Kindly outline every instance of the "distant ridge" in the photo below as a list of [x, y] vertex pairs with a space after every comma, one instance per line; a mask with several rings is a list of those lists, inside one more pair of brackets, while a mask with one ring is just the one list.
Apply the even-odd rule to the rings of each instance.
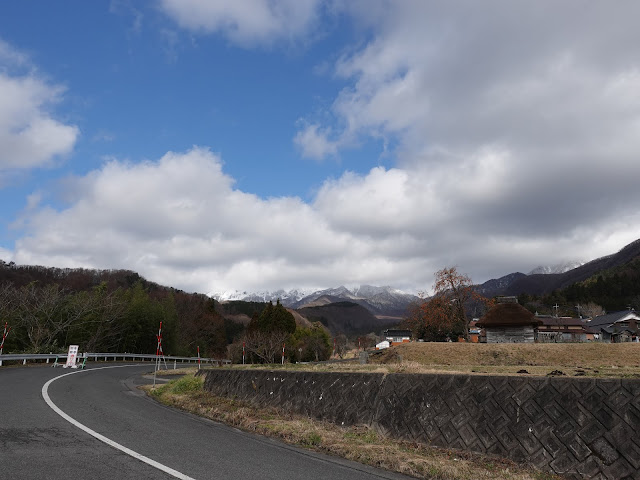
[[607, 270], [625, 265], [640, 257], [640, 239], [625, 246], [617, 253], [601, 257], [564, 272], [546, 274], [538, 273], [527, 275], [520, 273], [513, 273], [497, 279], [493, 279], [477, 286], [477, 290], [484, 295], [490, 297], [498, 295], [518, 295], [522, 293], [533, 295], [542, 295], [550, 293], [554, 290], [565, 288], [575, 283], [584, 281], [591, 277]]
[[[398, 324], [402, 320], [397, 318], [383, 317], [379, 318], [375, 316], [367, 309], [363, 306], [349, 301], [339, 301], [320, 305], [308, 306], [297, 309], [297, 312], [311, 322], [320, 322], [330, 331], [332, 335], [341, 334], [353, 335], [356, 334], [366, 334], [372, 332], [380, 334], [382, 330]], [[329, 300], [330, 297], [322, 296], [321, 299]]]
[[585, 264], [585, 262], [573, 261], [566, 262], [549, 266], [539, 266], [534, 269], [528, 273], [528, 275], [539, 274], [560, 274], [579, 267]]
[[212, 294], [213, 298], [222, 302], [230, 300], [273, 302], [279, 299], [284, 306], [294, 309], [317, 306], [346, 301], [362, 306], [374, 315], [383, 316], [406, 316], [410, 304], [419, 301], [419, 297], [388, 286], [381, 287], [369, 285], [362, 285], [351, 289], [344, 286], [315, 291], [293, 290], [288, 291], [280, 290], [272, 292], [250, 293], [245, 292], [241, 293], [237, 292], [222, 294]]

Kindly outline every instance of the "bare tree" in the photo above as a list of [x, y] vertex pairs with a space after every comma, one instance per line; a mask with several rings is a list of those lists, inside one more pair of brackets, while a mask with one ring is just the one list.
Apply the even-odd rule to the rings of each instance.
[[8, 319], [12, 314], [16, 306], [16, 301], [15, 288], [9, 283], [5, 283], [0, 286], [0, 320]]
[[279, 331], [266, 332], [255, 329], [247, 333], [244, 338], [246, 349], [260, 358], [266, 363], [275, 363], [275, 360], [278, 353], [282, 351], [282, 347], [284, 343], [289, 335], [287, 332]]
[[589, 302], [585, 305], [580, 306], [580, 311], [585, 316], [592, 319], [605, 313], [604, 309], [599, 305], [598, 305], [593, 302]]
[[339, 334], [339, 335], [335, 337], [334, 343], [335, 347], [335, 353], [342, 359], [349, 349], [354, 347], [350, 343], [347, 337], [343, 334]]
[[[55, 284], [39, 287], [35, 282], [18, 289], [14, 289], [15, 307], [13, 311], [19, 327], [26, 332], [31, 352], [38, 352], [56, 349], [60, 347], [57, 343], [63, 333], [68, 333], [74, 325], [89, 322], [92, 318], [98, 322], [104, 321], [105, 317], [113, 319], [113, 315], [119, 312], [110, 310], [113, 299], [108, 296], [103, 297], [95, 293], [83, 292], [76, 294], [71, 294]], [[97, 312], [103, 314], [95, 316]], [[85, 328], [89, 324], [80, 326]]]
[[109, 351], [115, 349], [124, 330], [124, 326], [120, 323], [126, 312], [126, 304], [117, 291], [108, 293], [103, 289], [98, 288], [90, 293], [85, 292], [73, 300], [76, 305], [73, 309], [78, 317], [83, 317], [80, 327], [88, 332], [83, 347], [85, 351], [96, 351], [98, 347], [105, 351]]
[[464, 336], [465, 340], [469, 341], [469, 323], [466, 310], [469, 306], [477, 302], [482, 303], [484, 307], [489, 306], [491, 301], [481, 296], [474, 290], [471, 278], [467, 275], [459, 273], [456, 267], [446, 267], [435, 273], [434, 294], [430, 299], [424, 299], [417, 309], [413, 309], [413, 318], [409, 322], [414, 332], [419, 331], [421, 326], [441, 333], [450, 332], [459, 332]]
[[27, 285], [15, 291], [17, 305], [14, 313], [19, 326], [25, 330], [30, 344], [30, 351], [39, 352], [54, 347], [54, 338], [69, 325], [62, 319], [65, 297], [61, 289], [56, 285], [50, 285], [43, 287], [38, 287], [35, 282]]

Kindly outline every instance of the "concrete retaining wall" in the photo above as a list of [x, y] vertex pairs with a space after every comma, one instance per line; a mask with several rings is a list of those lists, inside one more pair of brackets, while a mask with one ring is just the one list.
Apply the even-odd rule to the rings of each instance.
[[396, 438], [412, 440], [438, 446], [494, 454], [532, 464], [541, 469], [574, 478], [640, 479], [640, 380], [568, 378], [508, 377], [432, 374], [381, 374], [259, 371], [255, 370], [206, 370], [205, 388], [212, 393], [279, 407], [295, 412], [344, 425], [365, 424]]

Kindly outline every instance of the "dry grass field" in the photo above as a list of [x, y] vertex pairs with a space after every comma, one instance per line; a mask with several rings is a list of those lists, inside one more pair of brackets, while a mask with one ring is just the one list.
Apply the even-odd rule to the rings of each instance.
[[573, 376], [640, 378], [640, 343], [608, 344], [603, 343], [549, 344], [484, 344], [462, 343], [429, 343], [415, 342], [393, 347], [371, 356], [371, 363], [388, 366], [391, 371], [400, 371], [420, 373], [441, 372], [460, 373], [525, 375], [547, 375], [551, 374]]
[[231, 368], [243, 368], [330, 371], [351, 371], [393, 373], [457, 373], [487, 375], [533, 375], [537, 376], [558, 375], [615, 378], [640, 378], [640, 343], [613, 344], [597, 343], [568, 344], [493, 344], [413, 342], [370, 353], [368, 365], [361, 365], [358, 361], [358, 352], [353, 351], [346, 355], [345, 359], [351, 358], [350, 362], [306, 364], [264, 365], [235, 365]]

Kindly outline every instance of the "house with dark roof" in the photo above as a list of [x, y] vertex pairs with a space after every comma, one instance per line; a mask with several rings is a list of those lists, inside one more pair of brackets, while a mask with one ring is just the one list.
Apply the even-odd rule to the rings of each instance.
[[605, 342], [616, 343], [633, 341], [638, 342], [640, 339], [640, 316], [632, 309], [594, 317], [586, 323], [586, 330], [597, 336], [597, 340]]
[[542, 321], [537, 330], [537, 341], [541, 343], [567, 343], [584, 342], [590, 339], [593, 339], [593, 335], [587, 332], [586, 328], [586, 322], [580, 318], [566, 317], [560, 317], [548, 315], [536, 315], [536, 318]]
[[518, 304], [516, 297], [503, 297], [497, 300], [499, 303], [492, 307], [476, 324], [476, 326], [482, 328], [485, 333], [484, 337], [487, 343], [534, 343], [538, 326], [543, 322], [537, 318], [530, 311]]

